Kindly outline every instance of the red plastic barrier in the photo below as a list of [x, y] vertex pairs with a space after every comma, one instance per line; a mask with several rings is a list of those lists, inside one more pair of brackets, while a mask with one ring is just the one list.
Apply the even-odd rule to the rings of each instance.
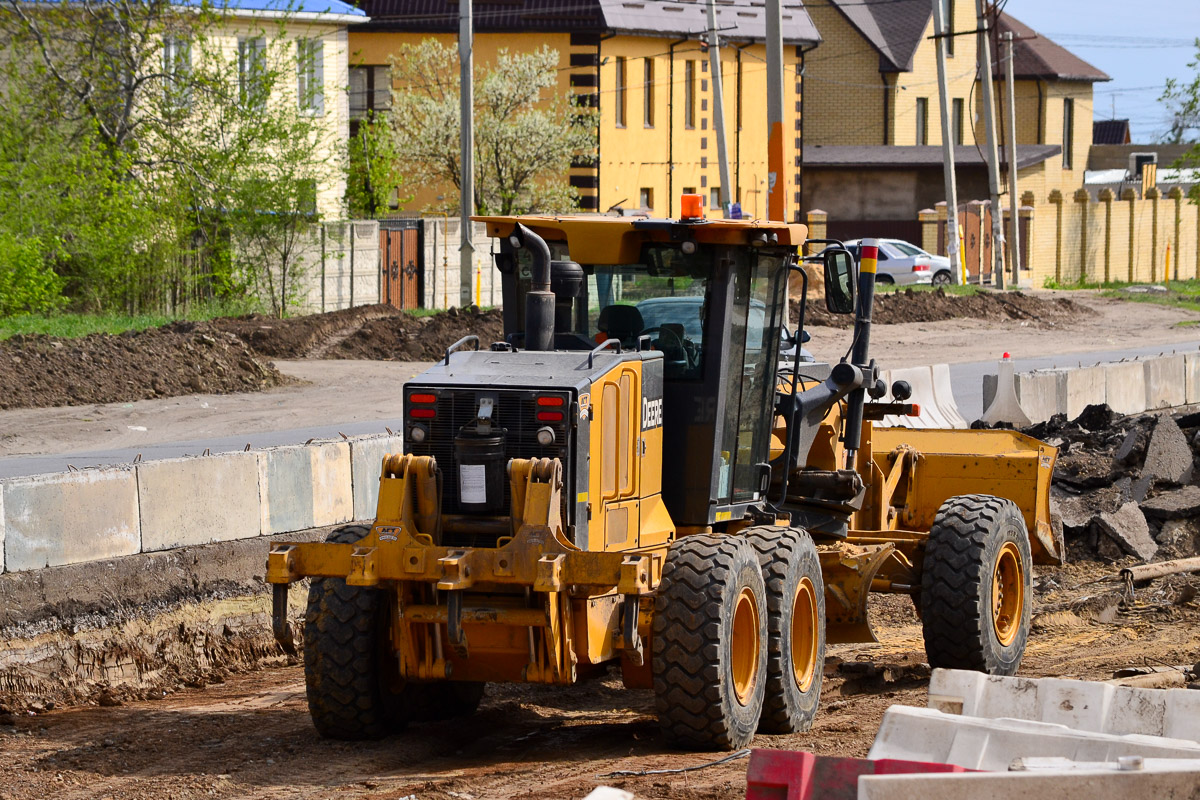
[[746, 800], [858, 800], [857, 778], [862, 775], [882, 774], [940, 773], [947, 772], [959, 773], [972, 771], [955, 765], [887, 759], [876, 760], [823, 756], [819, 756], [806, 752], [753, 749], [748, 767]]

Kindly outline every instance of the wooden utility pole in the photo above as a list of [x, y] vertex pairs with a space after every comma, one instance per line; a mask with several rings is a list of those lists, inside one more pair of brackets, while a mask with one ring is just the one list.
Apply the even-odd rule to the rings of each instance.
[[947, 209], [947, 254], [951, 263], [952, 284], [958, 285], [963, 282], [958, 230], [957, 209], [957, 196], [952, 125], [950, 109], [951, 105], [946, 72], [947, 43], [945, 37], [949, 30], [945, 14], [944, 0], [933, 0], [934, 27], [937, 38], [935, 47], [938, 77], [944, 168], [944, 187]]
[[718, 153], [720, 179], [719, 200], [723, 217], [727, 215], [731, 197], [731, 182], [727, 148], [723, 98], [722, 69], [716, 20], [715, 0], [707, 0], [708, 39], [710, 62], [710, 70], [713, 89], [714, 123]]
[[471, 217], [474, 211], [473, 136], [473, 25], [472, 0], [459, 0], [460, 114], [460, 187], [461, 191], [460, 224], [460, 307], [470, 306], [472, 300], [472, 283], [474, 255]]
[[993, 285], [999, 289], [1005, 289], [1004, 261], [1002, 243], [1004, 239], [1002, 221], [1003, 216], [999, 196], [999, 164], [996, 134], [994, 90], [991, 51], [988, 34], [990, 29], [985, 0], [976, 0], [978, 55], [985, 125], [986, 143], [984, 154], [987, 161], [992, 229], [992, 267]]
[[1012, 31], [1004, 32], [1006, 71], [1006, 88], [1008, 112], [1007, 129], [1007, 157], [1009, 168], [1009, 190], [1010, 224], [1008, 240], [1009, 260], [1012, 271], [1012, 281], [1014, 286], [1020, 283], [1020, 264], [1019, 201], [1015, 114], [1014, 63], [1014, 40]]
[[784, 116], [783, 79], [782, 9], [781, 0], [765, 0], [766, 18], [767, 106], [768, 139], [767, 143], [768, 167], [768, 201], [767, 206], [768, 220], [786, 222], [784, 144], [783, 120]]

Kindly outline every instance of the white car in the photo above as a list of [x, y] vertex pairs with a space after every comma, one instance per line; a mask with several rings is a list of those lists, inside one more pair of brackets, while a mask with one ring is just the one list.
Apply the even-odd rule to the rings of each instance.
[[[931, 254], [905, 241], [894, 239], [878, 239], [879, 249], [876, 282], [883, 284], [910, 285], [931, 284], [935, 286], [948, 285], [953, 281], [948, 257]], [[860, 240], [851, 240], [844, 243], [858, 261]]]

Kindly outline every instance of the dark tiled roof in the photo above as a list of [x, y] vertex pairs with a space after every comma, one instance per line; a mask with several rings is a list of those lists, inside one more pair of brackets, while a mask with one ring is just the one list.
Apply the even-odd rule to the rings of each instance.
[[1131, 142], [1130, 123], [1128, 119], [1101, 120], [1093, 122], [1093, 144], [1100, 145], [1123, 145]]
[[1014, 74], [1016, 78], [1070, 80], [1094, 82], [1112, 80], [1109, 76], [1056, 43], [1033, 30], [1009, 15], [1001, 13], [998, 26], [1000, 33], [1011, 31], [1016, 39], [1021, 39], [1015, 43]]
[[[870, 146], [834, 146], [810, 145], [804, 149], [803, 167], [852, 168], [906, 168], [941, 167], [943, 163], [941, 146], [896, 146], [886, 145]], [[1061, 145], [1017, 145], [1017, 167], [1022, 168], [1042, 162], [1061, 153]], [[954, 150], [955, 166], [983, 166], [985, 162], [975, 146], [955, 146]]]
[[932, 6], [929, 0], [893, 0], [889, 2], [864, 2], [860, 0], [828, 0], [880, 52], [881, 72], [908, 71], [912, 69], [913, 57], [924, 36], [932, 15]]
[[[645, 35], [698, 36], [708, 30], [704, 0], [477, 0], [473, 7], [476, 33], [540, 31], [545, 32], [615, 32]], [[355, 30], [398, 30], [418, 32], [456, 32], [458, 28], [458, 3], [451, 0], [359, 0], [372, 22]], [[765, 33], [764, 0], [736, 0], [736, 4], [721, 2], [717, 9], [717, 24], [724, 37], [740, 40], [763, 40]], [[793, 1], [784, 3], [783, 33], [788, 44], [814, 44], [821, 39], [802, 4]]]

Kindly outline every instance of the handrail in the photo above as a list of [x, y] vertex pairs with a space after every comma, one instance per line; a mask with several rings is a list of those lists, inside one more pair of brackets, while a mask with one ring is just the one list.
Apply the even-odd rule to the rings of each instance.
[[473, 341], [475, 345], [475, 351], [479, 351], [479, 339], [477, 335], [467, 335], [451, 345], [445, 350], [444, 365], [449, 365], [450, 354], [467, 343]]
[[615, 344], [616, 348], [616, 354], [620, 354], [622, 350], [620, 339], [606, 339], [606, 340], [598, 346], [589, 352], [588, 359], [588, 368], [592, 369], [594, 361], [594, 356], [600, 353]]

